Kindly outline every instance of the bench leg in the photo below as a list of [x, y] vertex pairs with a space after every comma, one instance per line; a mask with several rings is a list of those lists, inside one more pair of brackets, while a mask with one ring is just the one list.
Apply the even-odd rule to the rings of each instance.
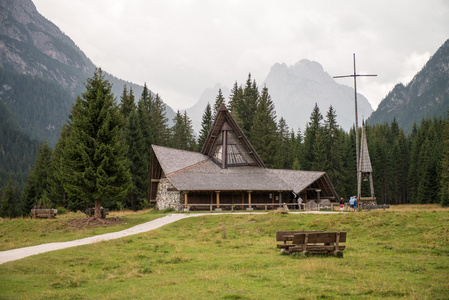
[[343, 256], [343, 252], [338, 250], [337, 250], [333, 252], [333, 255], [339, 258], [342, 258]]

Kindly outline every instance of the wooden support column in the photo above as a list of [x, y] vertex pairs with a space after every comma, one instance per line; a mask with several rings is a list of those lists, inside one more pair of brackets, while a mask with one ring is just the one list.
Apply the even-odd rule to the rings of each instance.
[[371, 198], [374, 198], [375, 197], [374, 192], [373, 180], [372, 173], [369, 173], [370, 190], [371, 192]]
[[246, 193], [242, 192], [242, 207], [241, 206], [242, 210], [244, 209], [244, 205], [243, 204], [245, 204], [245, 194]]
[[251, 195], [252, 191], [248, 191], [248, 200], [249, 208], [248, 206], [247, 210], [253, 210], [251, 203]]
[[188, 191], [184, 191], [184, 210], [188, 210]]
[[216, 203], [217, 205], [216, 210], [221, 210], [220, 207], [220, 191], [216, 191]]

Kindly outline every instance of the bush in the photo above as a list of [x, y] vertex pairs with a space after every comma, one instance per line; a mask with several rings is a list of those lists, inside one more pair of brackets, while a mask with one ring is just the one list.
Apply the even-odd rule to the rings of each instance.
[[57, 214], [60, 215], [67, 214], [68, 212], [69, 211], [65, 208], [60, 206], [61, 207], [57, 207]]

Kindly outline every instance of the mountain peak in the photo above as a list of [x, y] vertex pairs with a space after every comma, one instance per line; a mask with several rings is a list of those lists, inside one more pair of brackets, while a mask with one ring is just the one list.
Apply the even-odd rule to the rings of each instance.
[[[320, 63], [306, 59], [302, 59], [293, 65], [287, 67], [287, 65], [278, 63], [272, 66], [271, 70], [264, 82], [269, 89], [270, 94], [276, 107], [277, 115], [284, 118], [292, 128], [304, 128], [309, 119], [315, 103], [317, 103], [323, 115], [324, 115], [331, 104], [336, 111], [338, 124], [348, 131], [354, 125], [354, 93], [352, 88], [338, 83], [326, 72]], [[360, 116], [369, 116], [373, 110], [365, 96], [358, 94], [358, 107]]]

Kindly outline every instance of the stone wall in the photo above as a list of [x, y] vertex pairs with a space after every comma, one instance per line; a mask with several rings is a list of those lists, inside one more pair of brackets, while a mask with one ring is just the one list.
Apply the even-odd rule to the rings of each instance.
[[156, 200], [157, 205], [156, 206], [158, 210], [163, 210], [168, 208], [172, 208], [178, 211], [182, 211], [182, 205], [181, 192], [176, 190], [169, 180], [166, 178], [161, 178], [158, 186]]

